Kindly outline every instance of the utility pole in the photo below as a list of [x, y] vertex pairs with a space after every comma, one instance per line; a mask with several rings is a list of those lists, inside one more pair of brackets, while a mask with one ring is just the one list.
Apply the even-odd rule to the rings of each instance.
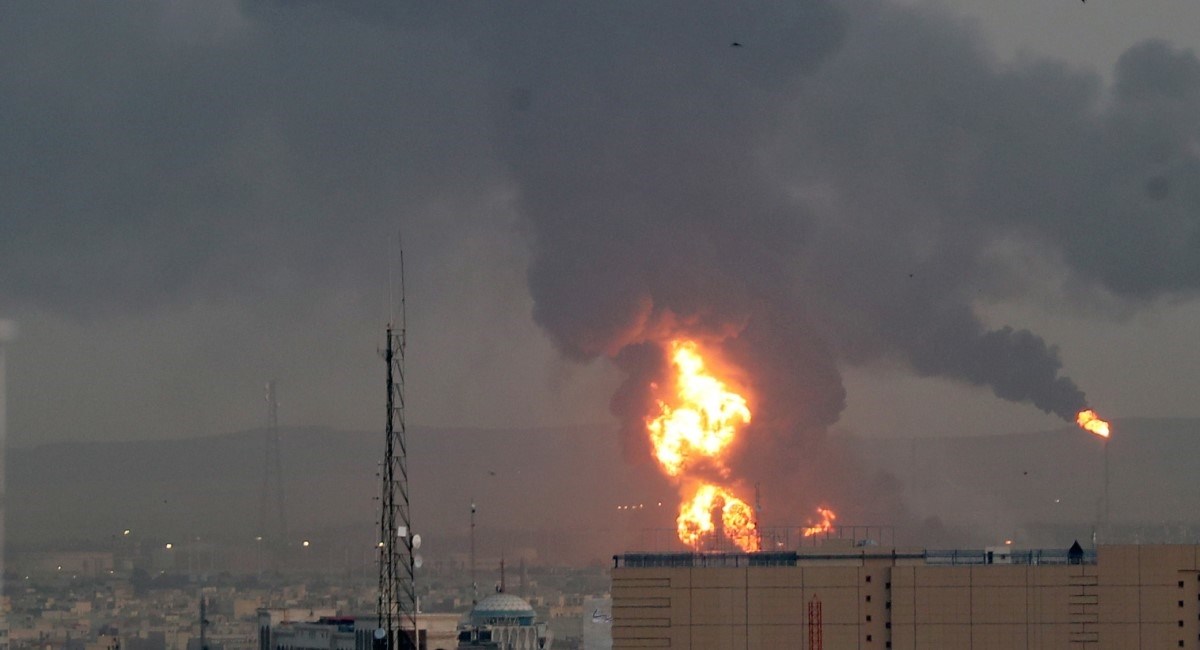
[[753, 521], [757, 541], [758, 550], [763, 550], [762, 541], [762, 532], [760, 519], [762, 510], [761, 499], [761, 493], [760, 482], [755, 482], [754, 523]]
[[470, 571], [472, 595], [472, 605], [477, 604], [478, 599], [476, 568], [475, 536], [476, 520], [476, 506], [473, 497], [470, 506]]

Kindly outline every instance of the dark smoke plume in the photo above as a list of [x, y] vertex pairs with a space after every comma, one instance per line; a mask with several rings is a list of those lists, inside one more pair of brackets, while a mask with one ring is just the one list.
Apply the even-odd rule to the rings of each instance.
[[[508, 234], [488, 210], [514, 193], [531, 253], [527, 279], [535, 318], [567, 357], [612, 358], [628, 377], [611, 402], [626, 430], [630, 457], [643, 458], [646, 385], [664, 371], [661, 341], [674, 334], [696, 337], [751, 375], [756, 401], [752, 436], [766, 443], [742, 451], [744, 465], [785, 476], [801, 463], [836, 471], [819, 443], [845, 407], [841, 368], [897, 364], [919, 375], [950, 378], [1068, 418], [1087, 400], [1065, 374], [1056, 347], [1016, 324], [985, 322], [978, 305], [1032, 292], [1061, 295], [1064, 310], [1104, 302], [1131, 310], [1161, 299], [1192, 295], [1200, 284], [1200, 68], [1195, 54], [1158, 41], [1138, 44], [1121, 57], [1107, 86], [1100, 76], [1045, 59], [1001, 64], [983, 49], [981, 34], [943, 10], [863, 0], [525, 2], [473, 5], [384, 1], [190, 3], [0, 3], [0, 93], [7, 99], [0, 117], [0, 308], [104, 320], [211, 303], [260, 313], [245, 324], [247, 347], [312, 348], [310, 340], [275, 342], [275, 311], [341, 315], [343, 295], [360, 293], [381, 275], [375, 238], [402, 217], [413, 240], [430, 242], [428, 278], [452, 265], [485, 277], [493, 269], [447, 241], [467, 232], [490, 244]], [[358, 321], [376, 318], [374, 306], [358, 306]]]
[[742, 10], [686, 4], [603, 3], [583, 15], [552, 5], [498, 21], [509, 26], [491, 51], [503, 94], [501, 150], [515, 176], [534, 247], [529, 276], [535, 317], [566, 355], [578, 358], [612, 357], [628, 376], [612, 403], [637, 458], [648, 401], [645, 387], [663, 372], [662, 340], [681, 334], [719, 344], [728, 360], [747, 369], [759, 396], [754, 435], [775, 441], [756, 463], [785, 465], [798, 459], [778, 450], [805, 448], [837, 420], [845, 402], [838, 366], [900, 362], [917, 375], [955, 379], [1070, 420], [1087, 403], [1083, 392], [1065, 375], [1057, 349], [1029, 330], [985, 325], [973, 303], [1019, 293], [1030, 280], [1016, 251], [1034, 253], [1082, 295], [1140, 303], [1200, 285], [1200, 165], [1195, 144], [1200, 128], [1200, 65], [1193, 54], [1159, 43], [1140, 44], [1119, 60], [1113, 97], [1106, 98], [1099, 78], [1044, 59], [1003, 67], [981, 48], [979, 34], [939, 11], [871, 2], [835, 5], [821, 0], [803, 0]]

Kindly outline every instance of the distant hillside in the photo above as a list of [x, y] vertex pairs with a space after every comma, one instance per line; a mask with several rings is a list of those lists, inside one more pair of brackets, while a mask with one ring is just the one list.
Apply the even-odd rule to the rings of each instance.
[[[415, 522], [427, 534], [446, 539], [465, 536], [471, 497], [479, 504], [480, 530], [516, 530], [548, 535], [570, 530], [596, 556], [643, 545], [646, 529], [672, 526], [674, 489], [647, 464], [635, 467], [622, 460], [616, 432], [600, 428], [514, 430], [449, 430], [416, 428], [410, 432], [411, 484]], [[106, 539], [129, 527], [159, 539], [192, 535], [252, 540], [257, 528], [264, 448], [261, 430], [189, 440], [58, 444], [10, 451], [8, 474], [8, 533], [12, 544], [37, 545], [72, 539]], [[1102, 441], [1073, 427], [1049, 432], [962, 438], [902, 440], [829, 436], [833, 444], [847, 445], [870, 468], [886, 469], [898, 478], [910, 508], [921, 518], [935, 516], [947, 524], [976, 527], [993, 536], [1054, 524], [1089, 529], [1099, 514], [1103, 469]], [[283, 452], [289, 525], [297, 533], [345, 528], [373, 531], [378, 483], [375, 472], [383, 447], [382, 434], [310, 428], [284, 431]], [[1113, 519], [1119, 523], [1200, 522], [1200, 419], [1131, 419], [1117, 421], [1109, 453]], [[617, 505], [647, 503], [643, 511], [618, 510]]]
[[[945, 521], [1012, 531], [1046, 525], [1071, 525], [1090, 530], [1102, 509], [1104, 465], [1103, 440], [1071, 426], [1053, 431], [979, 437], [872, 440], [857, 438], [849, 442], [869, 464], [890, 470], [904, 485], [910, 505], [921, 515], [936, 516]], [[1114, 524], [1126, 526], [1200, 522], [1200, 419], [1133, 418], [1114, 421], [1114, 432], [1108, 443], [1110, 516]]]
[[[191, 535], [250, 539], [257, 533], [265, 449], [262, 430], [188, 440], [58, 444], [9, 451], [9, 539], [16, 544], [35, 544], [67, 539], [105, 539], [129, 527], [157, 539]], [[622, 534], [630, 519], [617, 516], [617, 504], [670, 496], [671, 490], [646, 467], [634, 468], [621, 460], [616, 433], [600, 429], [446, 430], [417, 428], [409, 432], [411, 489], [414, 517], [421, 530], [444, 535], [465, 535], [472, 496], [478, 504], [480, 529], [601, 531], [604, 535]], [[354, 526], [374, 527], [378, 483], [377, 464], [383, 453], [383, 433], [344, 432], [311, 428], [285, 431], [282, 450], [289, 528], [298, 532]]]

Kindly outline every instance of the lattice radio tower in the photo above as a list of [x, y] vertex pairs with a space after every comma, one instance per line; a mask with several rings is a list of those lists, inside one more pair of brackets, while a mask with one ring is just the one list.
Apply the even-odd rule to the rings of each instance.
[[402, 247], [399, 254], [400, 296], [399, 328], [395, 328], [394, 317], [386, 328], [386, 347], [383, 354], [387, 367], [387, 416], [385, 434], [385, 457], [382, 469], [382, 504], [380, 520], [378, 621], [377, 641], [386, 643], [388, 649], [409, 650], [417, 647], [416, 604], [414, 581], [414, 537], [411, 526], [407, 463], [407, 445], [405, 423], [404, 371], [406, 334], [403, 256]]
[[281, 455], [281, 438], [278, 419], [278, 399], [275, 379], [265, 383], [265, 399], [267, 407], [267, 425], [265, 433], [265, 455], [262, 473], [263, 478], [260, 504], [258, 542], [265, 545], [270, 552], [272, 563], [278, 568], [288, 533], [287, 529]]

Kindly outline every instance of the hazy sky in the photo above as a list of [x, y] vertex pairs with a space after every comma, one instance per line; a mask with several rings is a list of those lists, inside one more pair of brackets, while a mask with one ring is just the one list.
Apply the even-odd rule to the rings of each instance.
[[[410, 420], [431, 425], [514, 426], [615, 421], [608, 403], [624, 376], [607, 357], [633, 340], [614, 324], [630, 304], [715, 328], [761, 315], [775, 323], [750, 333], [789, 348], [785, 359], [823, 359], [836, 424], [866, 435], [983, 433], [1059, 426], [970, 353], [980, 333], [1028, 329], [1056, 348], [1064, 373], [1108, 416], [1200, 416], [1200, 4], [1178, 0], [559, 4], [396, 9], [397, 2], [7, 2], [0, 7], [0, 316], [17, 319], [21, 338], [10, 348], [10, 438], [14, 445], [73, 439], [181, 437], [259, 427], [265, 420], [262, 383], [276, 378], [282, 422], [376, 429], [382, 424], [383, 368], [376, 351], [387, 321], [396, 232], [404, 230], [409, 326]], [[931, 354], [924, 333], [961, 333], [963, 356]], [[1042, 361], [1034, 376], [1053, 380], [1055, 352], [1020, 338], [1018, 346]], [[744, 298], [787, 302], [767, 311]]]

